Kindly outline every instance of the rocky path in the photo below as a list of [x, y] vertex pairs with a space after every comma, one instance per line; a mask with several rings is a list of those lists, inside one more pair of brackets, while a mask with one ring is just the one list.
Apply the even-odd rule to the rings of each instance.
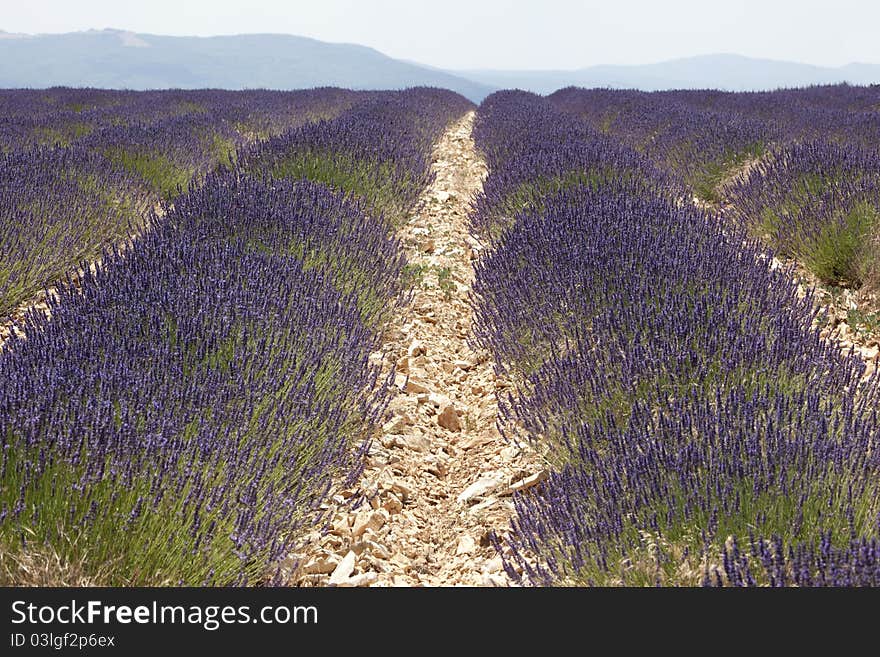
[[[414, 300], [393, 322], [386, 334], [385, 359], [395, 361], [397, 372], [395, 395], [389, 406], [389, 417], [368, 456], [366, 469], [356, 489], [338, 492], [329, 508], [330, 533], [313, 533], [303, 554], [293, 555], [290, 564], [299, 564], [290, 581], [307, 585], [396, 586], [506, 585], [510, 582], [488, 537], [490, 531], [506, 531], [512, 512], [511, 493], [535, 485], [544, 475], [539, 457], [526, 446], [509, 445], [496, 431], [497, 393], [508, 384], [495, 376], [489, 355], [468, 345], [473, 316], [468, 296], [473, 279], [473, 261], [481, 248], [468, 234], [468, 212], [471, 198], [480, 190], [487, 171], [470, 138], [475, 113], [470, 112], [447, 131], [433, 152], [434, 183], [425, 191], [413, 215], [398, 233], [417, 278]], [[363, 494], [367, 502], [352, 512], [346, 500]]]

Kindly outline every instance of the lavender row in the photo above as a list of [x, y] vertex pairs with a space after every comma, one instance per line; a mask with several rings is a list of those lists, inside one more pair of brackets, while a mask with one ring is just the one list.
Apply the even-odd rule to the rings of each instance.
[[366, 203], [374, 214], [382, 214], [392, 223], [401, 221], [430, 180], [431, 171], [430, 160], [431, 146], [452, 120], [458, 118], [474, 105], [452, 91], [429, 88], [414, 88], [399, 92], [389, 92], [373, 95], [337, 118], [300, 127], [242, 150], [239, 154], [239, 169], [255, 175], [280, 179], [308, 179], [323, 182], [342, 192], [358, 197]]
[[[25, 146], [0, 157], [0, 317], [6, 317], [19, 305], [99, 254], [102, 248], [123, 243], [143, 229], [148, 210], [162, 198], [170, 199], [193, 184], [199, 184], [209, 172], [221, 165], [231, 166], [236, 149], [263, 131], [320, 117], [331, 116], [355, 103], [356, 93], [333, 89], [298, 92], [123, 92], [65, 89], [42, 91], [0, 91], [0, 105], [7, 114], [0, 121], [25, 125], [35, 121], [48, 130], [59, 146]], [[61, 133], [68, 134], [72, 115], [83, 132], [71, 147], [62, 146]]]
[[557, 92], [548, 98], [555, 107], [578, 117], [641, 152], [659, 167], [668, 172], [700, 199], [712, 202], [721, 201], [719, 186], [742, 165], [761, 156], [779, 135], [776, 123], [757, 120], [714, 106], [710, 109], [697, 109], [677, 101], [675, 96], [637, 92], [620, 92], [569, 88]]
[[213, 174], [204, 188], [181, 197], [174, 208], [124, 254], [107, 253], [95, 273], [85, 273], [79, 289], [66, 284], [51, 305], [52, 319], [32, 313], [23, 333], [0, 353], [0, 434], [3, 438], [0, 499], [0, 534], [5, 550], [55, 550], [64, 560], [77, 561], [100, 582], [122, 584], [246, 584], [270, 579], [303, 532], [314, 526], [317, 510], [333, 480], [355, 474], [360, 452], [385, 398], [369, 356], [378, 346], [376, 329], [366, 324], [356, 292], [344, 291], [347, 281], [359, 279], [376, 299], [392, 300], [402, 264], [382, 225], [366, 218], [360, 208], [319, 185], [303, 183], [273, 188], [229, 174]]
[[636, 148], [691, 190], [697, 198], [717, 204], [732, 204], [735, 215], [755, 234], [786, 255], [795, 257], [826, 283], [855, 286], [880, 280], [878, 241], [880, 237], [880, 204], [877, 200], [879, 168], [877, 145], [880, 138], [880, 92], [876, 87], [835, 86], [740, 95], [713, 91], [684, 91], [653, 93], [626, 91], [567, 89], [550, 96], [552, 104]]
[[[315, 181], [252, 177], [237, 167], [217, 169], [177, 198], [164, 217], [152, 217], [150, 228], [123, 254], [107, 251], [94, 272], [87, 272], [78, 285], [64, 284], [51, 304], [51, 318], [32, 312], [22, 330], [0, 353], [0, 433], [4, 446], [0, 472], [0, 542], [8, 553], [57, 553], [63, 563], [78, 563], [95, 582], [122, 584], [246, 584], [278, 580], [282, 563], [306, 531], [315, 527], [331, 483], [357, 476], [372, 427], [384, 408], [386, 387], [369, 355], [377, 350], [381, 325], [400, 293], [404, 260], [397, 242], [367, 204]], [[421, 129], [417, 114], [386, 112], [384, 132]], [[425, 159], [431, 143], [422, 141]]]
[[871, 152], [852, 145], [823, 141], [797, 142], [758, 164], [755, 169], [735, 182], [729, 192], [734, 216], [754, 233], [762, 237], [780, 253], [795, 258], [827, 283], [859, 286], [873, 278], [880, 278], [880, 152]]
[[[549, 190], [538, 205], [525, 206], [478, 264], [474, 290], [477, 307], [476, 335], [516, 383], [515, 392], [499, 402], [504, 433], [521, 432], [546, 454], [555, 471], [536, 493], [519, 495], [507, 566], [511, 574], [536, 584], [880, 584], [877, 555], [880, 517], [875, 484], [880, 462], [872, 446], [879, 433], [880, 376], [864, 381], [865, 364], [817, 337], [811, 298], [800, 298], [787, 272], [769, 269], [759, 244], [738, 227], [722, 227], [715, 218], [630, 177]], [[492, 161], [493, 144], [530, 131], [562, 137], [555, 145], [564, 152], [567, 135], [542, 99], [500, 94], [486, 100], [478, 142]], [[498, 172], [527, 166], [527, 147], [517, 156], [497, 158], [486, 187]], [[539, 113], [557, 124], [548, 130], [534, 119]], [[504, 152], [517, 154], [518, 145], [507, 145]], [[533, 104], [533, 112], [522, 111], [524, 100]], [[612, 143], [608, 159], [619, 157]]]
[[81, 149], [38, 148], [0, 156], [0, 317], [6, 317], [18, 306], [85, 262], [95, 260], [106, 246], [126, 241], [130, 235], [142, 229], [149, 209], [156, 199], [141, 180], [100, 156]]
[[54, 88], [46, 90], [0, 90], [0, 151], [18, 150], [40, 145], [68, 145], [108, 127], [131, 126], [147, 127], [180, 117], [201, 117], [207, 120], [227, 122], [245, 140], [250, 141], [275, 135], [304, 123], [335, 117], [369, 94], [336, 88], [322, 88], [291, 92], [263, 90], [236, 91], [210, 90], [187, 91], [175, 90], [142, 92], [95, 89]]
[[585, 186], [595, 188], [615, 182], [623, 181], [652, 190], [658, 195], [679, 196], [684, 191], [644, 156], [589, 127], [583, 122], [559, 112], [548, 103], [527, 92], [513, 91], [494, 94], [482, 104], [474, 130], [475, 138], [486, 158], [490, 175], [484, 183], [483, 193], [476, 199], [471, 224], [478, 235], [492, 238], [510, 226], [518, 212], [540, 208], [546, 196], [569, 188]]

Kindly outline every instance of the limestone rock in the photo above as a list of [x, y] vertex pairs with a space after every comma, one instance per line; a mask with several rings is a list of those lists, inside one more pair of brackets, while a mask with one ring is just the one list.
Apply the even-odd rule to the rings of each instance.
[[496, 477], [492, 476], [482, 476], [471, 484], [463, 491], [458, 495], [457, 499], [461, 504], [475, 498], [484, 496], [502, 486], [503, 482]]
[[357, 556], [354, 551], [349, 551], [343, 559], [339, 563], [333, 571], [330, 578], [330, 585], [337, 585], [346, 580], [350, 577], [354, 570]]
[[460, 537], [456, 548], [456, 554], [461, 555], [470, 554], [476, 550], [476, 541], [471, 535], [467, 534]]
[[440, 413], [437, 419], [439, 425], [447, 430], [457, 432], [461, 430], [461, 422], [458, 412], [452, 404], [448, 404]]

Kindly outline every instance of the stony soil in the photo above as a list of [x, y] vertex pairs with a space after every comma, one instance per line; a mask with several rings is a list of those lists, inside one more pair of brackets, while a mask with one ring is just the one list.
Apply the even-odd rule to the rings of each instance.
[[813, 274], [797, 263], [789, 260], [785, 263], [792, 267], [801, 288], [814, 288], [816, 303], [821, 311], [817, 321], [821, 338], [840, 341], [843, 351], [853, 348], [855, 352], [867, 365], [865, 378], [869, 377], [880, 365], [880, 328], [865, 324], [864, 319], [880, 312], [880, 296], [866, 289], [830, 288], [826, 286]]
[[[497, 394], [510, 384], [495, 375], [489, 355], [469, 345], [473, 315], [469, 294], [479, 244], [469, 236], [467, 217], [472, 197], [480, 190], [486, 171], [470, 136], [475, 113], [471, 112], [447, 130], [432, 154], [436, 180], [424, 193], [413, 215], [398, 233], [411, 265], [421, 271], [412, 303], [391, 323], [383, 350], [393, 359], [397, 372], [394, 398], [390, 401], [388, 419], [370, 451], [365, 471], [355, 489], [338, 491], [328, 509], [330, 533], [313, 532], [303, 553], [291, 556], [291, 582], [309, 585], [367, 586], [491, 586], [511, 584], [496, 550], [489, 543], [489, 533], [507, 531], [513, 508], [510, 495], [516, 490], [529, 488], [546, 476], [540, 459], [528, 446], [508, 444], [496, 429]], [[354, 511], [348, 501], [364, 495], [367, 501]]]

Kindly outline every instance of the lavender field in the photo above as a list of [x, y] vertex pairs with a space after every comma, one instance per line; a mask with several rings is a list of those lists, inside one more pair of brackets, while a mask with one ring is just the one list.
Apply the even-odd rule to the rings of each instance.
[[[470, 545], [450, 518], [439, 553], [483, 571], [496, 560], [507, 584], [545, 586], [875, 586], [880, 577], [880, 88], [839, 85], [769, 92], [561, 90], [545, 97], [523, 91], [495, 91], [478, 106], [452, 91], [422, 87], [399, 91], [115, 91], [67, 88], [0, 91], [0, 534], [0, 584], [249, 585], [301, 583], [303, 569], [321, 584], [411, 577], [425, 535], [403, 531], [409, 513], [460, 518], [497, 504], [505, 513], [468, 526]], [[457, 471], [475, 444], [529, 453], [541, 473], [490, 488], [490, 457]], [[487, 366], [486, 380], [470, 380], [476, 367], [449, 336], [467, 343]], [[435, 310], [458, 300], [467, 311], [450, 318]], [[430, 344], [412, 337], [420, 324], [438, 339]], [[488, 394], [492, 413], [472, 411]], [[440, 175], [452, 192], [434, 189]]]

